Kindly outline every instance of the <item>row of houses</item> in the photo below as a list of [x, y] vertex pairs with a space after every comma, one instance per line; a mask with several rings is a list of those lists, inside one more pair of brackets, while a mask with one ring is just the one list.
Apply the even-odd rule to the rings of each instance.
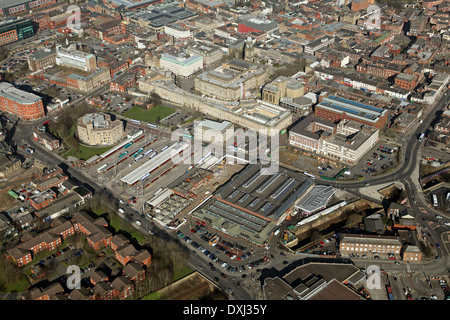
[[45, 288], [37, 287], [30, 290], [27, 294], [23, 296], [23, 300], [118, 300], [123, 300], [129, 298], [136, 291], [136, 287], [140, 281], [144, 280], [146, 276], [146, 272], [144, 268], [137, 263], [130, 263], [122, 269], [121, 274], [111, 281], [107, 275], [101, 271], [96, 271], [90, 278], [90, 282], [94, 287], [82, 287], [74, 289], [70, 293], [66, 293], [62, 285], [58, 281]]
[[94, 219], [85, 212], [81, 211], [74, 214], [70, 222], [61, 218], [54, 220], [50, 229], [36, 235], [29, 232], [23, 234], [21, 242], [6, 252], [7, 259], [20, 267], [24, 266], [31, 262], [36, 254], [45, 250], [51, 251], [62, 245], [63, 241], [78, 232], [85, 235], [88, 244], [95, 250], [99, 250], [106, 247], [110, 247], [115, 253], [115, 257], [121, 264], [125, 265], [131, 261], [136, 261], [143, 265], [148, 266], [151, 262], [151, 254], [146, 250], [138, 250], [125, 239], [119, 236], [115, 236], [107, 229], [108, 225], [105, 219], [101, 218]]

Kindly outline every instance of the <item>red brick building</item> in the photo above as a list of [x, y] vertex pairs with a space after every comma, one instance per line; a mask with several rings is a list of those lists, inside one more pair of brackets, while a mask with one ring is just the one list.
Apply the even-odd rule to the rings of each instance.
[[112, 78], [122, 71], [123, 72], [127, 70], [129, 66], [129, 61], [125, 60], [121, 60], [123, 61], [117, 61], [109, 65], [109, 66], [111, 77]]
[[422, 6], [429, 9], [430, 8], [435, 7], [440, 4], [444, 2], [444, 0], [423, 0], [422, 2]]
[[353, 0], [351, 3], [351, 10], [354, 11], [358, 11], [367, 9], [369, 4], [368, 0]]
[[36, 120], [42, 118], [45, 114], [42, 98], [34, 94], [15, 88], [12, 84], [5, 82], [0, 82], [0, 110], [13, 114], [19, 117], [24, 120], [29, 121]]
[[113, 251], [115, 251], [122, 246], [129, 243], [129, 241], [125, 236], [121, 234], [116, 234], [111, 240], [110, 246]]
[[128, 243], [122, 246], [117, 250], [115, 252], [115, 257], [121, 264], [125, 266], [128, 262], [132, 260], [133, 256], [137, 253], [137, 251], [132, 244]]
[[377, 64], [368, 64], [362, 63], [358, 65], [357, 64], [356, 70], [361, 73], [364, 73], [377, 76], [384, 78], [387, 78], [397, 74], [401, 73], [403, 66], [394, 63], [384, 64], [383, 63]]
[[389, 113], [387, 110], [373, 107], [347, 99], [341, 98], [330, 95], [323, 99], [315, 108], [315, 115], [320, 118], [329, 120], [335, 122], [337, 122], [344, 119], [351, 120], [373, 127], [380, 129], [384, 128], [387, 124]]
[[136, 284], [136, 283], [145, 279], [145, 271], [142, 266], [139, 265], [139, 263], [129, 263], [123, 268], [122, 273], [125, 277], [126, 276], [132, 281]]
[[112, 282], [112, 286], [114, 290], [114, 295], [120, 299], [120, 300], [124, 300], [131, 296], [134, 292], [135, 291], [134, 286], [132, 282], [127, 276], [123, 275], [118, 277]]
[[117, 292], [112, 285], [112, 284], [104, 282], [100, 282], [94, 286], [93, 291], [92, 289], [93, 295], [93, 300], [112, 300], [116, 298], [117, 294]]
[[50, 24], [50, 15], [47, 13], [38, 13], [33, 16], [32, 21], [34, 22], [36, 29], [36, 31], [39, 31], [44, 30], [49, 28]]
[[128, 89], [136, 87], [138, 83], [136, 76], [133, 74], [128, 74], [119, 78], [111, 80], [110, 85], [110, 89], [111, 91], [124, 93], [128, 91]]
[[47, 189], [37, 194], [30, 197], [29, 200], [30, 205], [36, 210], [40, 210], [49, 205], [58, 198], [54, 191], [50, 189]]
[[102, 271], [100, 270], [96, 271], [90, 276], [90, 284], [91, 282], [94, 286], [98, 284], [99, 283], [104, 282], [108, 282], [109, 280], [108, 276]]
[[74, 223], [75, 230], [80, 232], [86, 235], [88, 244], [95, 250], [98, 250], [105, 247], [109, 247], [113, 236], [105, 227], [108, 225], [105, 219], [101, 218], [94, 219], [89, 216], [86, 212], [82, 211], [76, 213], [72, 220], [73, 225]]
[[397, 75], [394, 80], [396, 85], [400, 87], [401, 88], [408, 90], [413, 90], [417, 84], [418, 80], [418, 79], [415, 75], [411, 74], [406, 74], [402, 73], [402, 74]]

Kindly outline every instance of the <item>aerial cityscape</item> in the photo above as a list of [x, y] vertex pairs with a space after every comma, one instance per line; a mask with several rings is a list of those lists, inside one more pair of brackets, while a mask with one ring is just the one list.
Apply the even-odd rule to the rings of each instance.
[[[270, 310], [270, 302], [288, 300], [367, 300], [450, 300], [450, 0], [0, 0], [0, 300], [98, 300], [189, 301], [177, 315], [266, 315]], [[197, 301], [226, 301], [229, 309], [195, 306]]]

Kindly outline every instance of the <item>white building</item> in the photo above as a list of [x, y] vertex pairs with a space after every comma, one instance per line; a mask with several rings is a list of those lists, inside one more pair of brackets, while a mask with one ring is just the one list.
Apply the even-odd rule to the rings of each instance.
[[379, 138], [379, 129], [366, 126], [351, 120], [342, 120], [336, 125], [331, 121], [318, 118], [314, 116], [308, 116], [291, 129], [289, 133], [289, 143], [293, 146], [298, 147], [335, 160], [350, 164], [357, 163], [377, 142]]
[[56, 59], [56, 64], [59, 65], [78, 69], [90, 72], [91, 71], [96, 70], [97, 67], [95, 55], [72, 49], [70, 47], [68, 48], [56, 47], [57, 54]]
[[165, 25], [164, 27], [164, 31], [166, 35], [172, 36], [178, 39], [187, 39], [191, 38], [192, 35], [190, 30], [183, 27], [178, 24], [171, 24], [169, 25]]
[[189, 55], [184, 53], [180, 53], [176, 55], [166, 53], [161, 56], [160, 61], [160, 67], [164, 69], [169, 70], [178, 76], [188, 77], [192, 75], [196, 72], [203, 69], [203, 57], [195, 54]]

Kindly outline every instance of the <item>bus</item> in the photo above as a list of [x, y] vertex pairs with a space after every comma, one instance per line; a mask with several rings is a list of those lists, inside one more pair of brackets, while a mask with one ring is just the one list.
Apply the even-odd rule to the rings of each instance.
[[156, 191], [153, 196], [157, 196], [163, 189], [162, 187]]
[[143, 155], [139, 155], [139, 156], [135, 158], [135, 162], [137, 162], [141, 160], [144, 156]]
[[143, 152], [144, 148], [140, 148], [140, 149], [136, 151], [133, 155], [133, 158], [135, 158]]
[[315, 176], [314, 175], [309, 173], [305, 171], [303, 174], [311, 178], [311, 179], [315, 179]]
[[170, 146], [168, 145], [167, 145], [161, 149], [161, 152], [165, 150]]
[[151, 159], [158, 154], [157, 153], [156, 151], [152, 153], [149, 157], [149, 159]]
[[135, 120], [133, 119], [129, 121], [134, 124], [139, 124], [140, 126], [141, 122], [142, 121]]
[[425, 133], [421, 133], [419, 137], [419, 141], [421, 142], [424, 138], [425, 137]]
[[147, 126], [151, 128], [156, 129], [158, 128], [158, 126], [153, 124], [147, 123]]
[[151, 149], [147, 151], [142, 155], [145, 157], [152, 153], [154, 150], [155, 149]]
[[125, 149], [126, 149], [132, 145], [134, 143], [132, 141], [130, 142], [123, 147]]
[[14, 199], [18, 199], [19, 197], [13, 190], [9, 190], [8, 192]]
[[438, 202], [437, 197], [434, 193], [432, 196], [433, 200], [433, 205], [436, 207], [438, 207]]
[[128, 151], [127, 151], [123, 153], [118, 156], [118, 160], [119, 159], [123, 158], [127, 153], [128, 155]]
[[101, 167], [97, 169], [97, 173], [102, 173], [106, 167], [109, 165], [107, 163], [101, 166]]
[[148, 173], [144, 175], [140, 180], [141, 182], [144, 181], [150, 177], [150, 173]]

